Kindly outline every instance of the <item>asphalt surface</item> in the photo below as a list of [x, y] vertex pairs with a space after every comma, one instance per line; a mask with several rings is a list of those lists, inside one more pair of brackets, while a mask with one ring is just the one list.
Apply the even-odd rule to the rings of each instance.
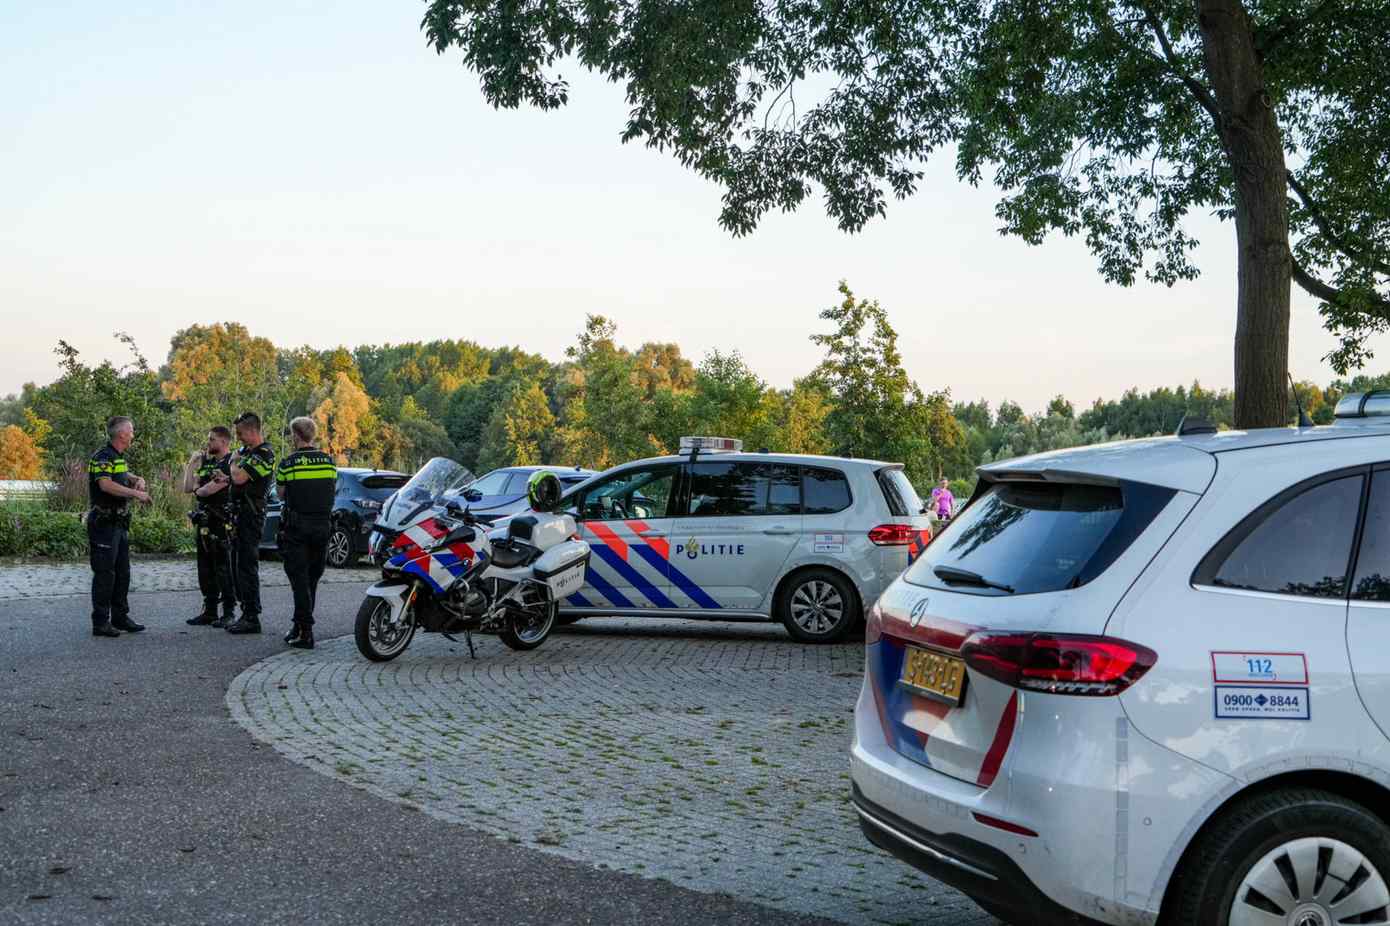
[[[182, 623], [200, 608], [196, 592], [132, 594], [135, 618], [151, 629], [112, 640], [91, 638], [87, 601], [82, 597], [0, 602], [0, 923], [383, 923], [670, 923], [810, 924], [824, 921], [779, 912], [718, 894], [702, 893], [545, 854], [416, 812], [286, 761], [231, 722], [224, 701], [229, 682], [246, 667], [284, 648], [279, 636], [288, 628], [289, 589], [268, 589], [264, 635], [247, 638]], [[319, 638], [349, 633], [362, 587], [335, 584], [321, 589]]]

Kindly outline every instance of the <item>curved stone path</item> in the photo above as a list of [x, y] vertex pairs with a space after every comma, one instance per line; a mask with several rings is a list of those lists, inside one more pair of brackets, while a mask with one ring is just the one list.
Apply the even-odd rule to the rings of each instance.
[[[491, 636], [478, 640], [478, 660], [470, 660], [463, 644], [419, 634], [407, 652], [393, 662], [373, 665], [360, 657], [350, 636], [330, 641], [311, 652], [286, 652], [251, 667], [233, 681], [226, 698], [234, 719], [294, 762], [442, 818], [578, 860], [787, 909], [853, 922], [923, 922], [941, 926], [994, 923], [962, 895], [918, 874], [865, 842], [848, 801], [847, 751], [851, 714], [862, 673], [862, 646], [811, 647], [791, 643], [777, 627], [604, 619], [583, 622], [530, 653], [513, 653]], [[468, 862], [443, 860], [440, 877]]]

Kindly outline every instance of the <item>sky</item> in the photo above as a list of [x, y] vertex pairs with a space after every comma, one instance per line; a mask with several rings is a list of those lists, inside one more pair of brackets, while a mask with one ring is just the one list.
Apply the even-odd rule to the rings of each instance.
[[[521, 347], [559, 361], [591, 312], [614, 319], [620, 342], [674, 341], [696, 361], [711, 349], [736, 350], [771, 385], [787, 386], [821, 359], [810, 339], [842, 278], [889, 313], [909, 372], [926, 390], [949, 388], [956, 399], [1012, 400], [1037, 411], [1059, 392], [1082, 406], [1134, 386], [1231, 385], [1235, 284], [1234, 229], [1202, 216], [1194, 221], [1202, 279], [1170, 288], [1140, 282], [1128, 290], [1104, 283], [1082, 242], [1055, 237], [1039, 248], [997, 234], [996, 190], [957, 182], [949, 158], [934, 160], [918, 193], [854, 236], [839, 231], [817, 202], [766, 218], [752, 236], [735, 240], [717, 225], [721, 191], [662, 154], [618, 141], [627, 110], [621, 89], [570, 67], [571, 105], [557, 112], [492, 110], [457, 54], [435, 55], [418, 29], [424, 3], [209, 1], [197, 3], [0, 2], [0, 326], [0, 395], [57, 376], [53, 345], [65, 338], [91, 362], [127, 357], [111, 333], [129, 331], [153, 362], [163, 362], [172, 333], [191, 324], [236, 321], [282, 346], [332, 346], [454, 338]], [[1322, 358], [1333, 346], [1310, 299], [1294, 288], [1290, 366], [1295, 377], [1325, 382], [1334, 375]], [[1372, 344], [1390, 363], [1385, 337]]]

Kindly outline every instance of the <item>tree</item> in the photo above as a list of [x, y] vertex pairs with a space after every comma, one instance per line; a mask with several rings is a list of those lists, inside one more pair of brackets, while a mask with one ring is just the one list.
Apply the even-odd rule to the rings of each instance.
[[493, 3], [488, 0], [430, 0], [422, 26], [438, 53], [457, 47], [494, 106], [556, 108], [568, 102], [569, 87], [557, 68], [570, 61], [624, 85], [630, 109], [622, 139], [673, 153], [683, 164], [725, 187], [720, 223], [736, 234], [748, 234], [769, 210], [792, 210], [817, 191], [840, 228], [853, 231], [885, 212], [887, 198], [914, 194], [930, 154], [952, 149], [959, 178], [978, 185], [989, 171], [1003, 195], [995, 210], [1003, 231], [1037, 244], [1051, 231], [1084, 236], [1107, 280], [1129, 286], [1140, 275], [1167, 285], [1196, 276], [1186, 215], [1212, 211], [1234, 222], [1238, 256], [1237, 332], [1234, 344], [1238, 426], [1284, 424], [1291, 279], [1321, 301], [1326, 323], [1342, 342], [1330, 357], [1339, 372], [1367, 359], [1366, 336], [1390, 325], [1390, 186], [1384, 182], [1390, 127], [1383, 58], [1390, 36], [1383, 0], [1031, 0], [771, 4]]
[[313, 407], [312, 415], [318, 426], [319, 447], [335, 457], [340, 464], [347, 464], [352, 458], [354, 452], [362, 448], [366, 435], [374, 429], [367, 420], [371, 410], [371, 402], [365, 391], [344, 372], [338, 372], [329, 384], [320, 387], [311, 400]]
[[546, 397], [537, 382], [524, 383], [518, 381], [513, 384], [490, 418], [484, 431], [478, 461], [478, 468], [481, 473], [504, 466], [535, 465], [545, 462], [549, 445], [554, 436], [554, 419]]
[[[914, 484], [924, 487], [935, 479], [943, 458], [940, 448], [933, 448], [932, 432], [940, 432], [940, 414], [950, 417], [950, 403], [944, 394], [933, 397], [930, 403], [905, 371], [897, 345], [897, 335], [877, 301], [857, 300], [846, 282], [838, 284], [842, 302], [821, 312], [821, 317], [836, 324], [833, 333], [811, 335], [812, 341], [826, 348], [826, 356], [814, 375], [834, 399], [834, 406], [826, 418], [826, 429], [833, 454], [866, 457], [903, 463]], [[958, 423], [950, 439], [959, 439]]]
[[11, 480], [36, 480], [40, 474], [40, 451], [28, 434], [17, 425], [11, 424], [0, 428], [0, 479]]

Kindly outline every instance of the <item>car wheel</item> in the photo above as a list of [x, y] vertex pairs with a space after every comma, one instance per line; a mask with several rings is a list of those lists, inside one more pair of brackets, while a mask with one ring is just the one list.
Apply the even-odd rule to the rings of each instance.
[[841, 575], [828, 569], [812, 569], [797, 574], [785, 585], [780, 594], [776, 613], [794, 639], [808, 643], [829, 643], [841, 641], [855, 625], [858, 619], [857, 597], [849, 582]]
[[1187, 854], [1165, 922], [1195, 926], [1254, 926], [1258, 924], [1293, 923], [1302, 926], [1328, 926], [1351, 923], [1386, 922], [1385, 912], [1390, 900], [1390, 829], [1366, 807], [1333, 793], [1312, 789], [1287, 789], [1249, 797], [1223, 812]]
[[352, 539], [346, 529], [339, 525], [334, 525], [329, 538], [327, 548], [327, 564], [334, 568], [343, 568], [349, 565], [353, 559], [352, 546]]

